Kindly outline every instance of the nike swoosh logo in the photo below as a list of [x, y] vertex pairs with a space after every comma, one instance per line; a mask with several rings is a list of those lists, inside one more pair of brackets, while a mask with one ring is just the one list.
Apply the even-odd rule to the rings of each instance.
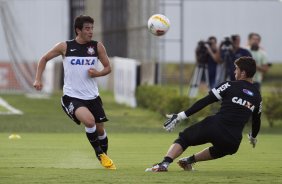
[[70, 49], [71, 52], [75, 51], [77, 49]]
[[101, 120], [105, 119], [105, 117], [101, 117], [103, 118], [98, 118]]

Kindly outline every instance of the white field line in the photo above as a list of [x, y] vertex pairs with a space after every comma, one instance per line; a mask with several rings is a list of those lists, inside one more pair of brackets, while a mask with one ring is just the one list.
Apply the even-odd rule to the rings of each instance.
[[13, 107], [9, 104], [3, 99], [0, 97], [0, 105], [4, 107], [9, 111], [7, 112], [0, 112], [0, 115], [11, 115], [15, 114], [22, 115], [23, 113], [23, 112]]

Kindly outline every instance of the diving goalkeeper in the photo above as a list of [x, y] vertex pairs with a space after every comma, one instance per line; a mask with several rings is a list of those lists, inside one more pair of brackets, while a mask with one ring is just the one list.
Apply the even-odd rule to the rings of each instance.
[[159, 163], [150, 168], [146, 169], [146, 171], [158, 172], [167, 171], [170, 164], [190, 146], [202, 145], [206, 143], [210, 143], [213, 145], [189, 157], [185, 157], [179, 160], [178, 163], [181, 168], [185, 170], [191, 170], [193, 169], [192, 165], [197, 162], [221, 158], [227, 155], [231, 155], [237, 152], [242, 139], [242, 133], [245, 125], [252, 116], [252, 129], [248, 135], [249, 140], [254, 148], [257, 142], [256, 138], [260, 128], [261, 121], [262, 99], [260, 93], [251, 81], [256, 71], [256, 63], [254, 59], [250, 57], [241, 57], [235, 61], [235, 81], [228, 81], [221, 84], [217, 87], [212, 89], [207, 96], [199, 100], [188, 109], [177, 114], [167, 115], [168, 119], [164, 124], [164, 128], [169, 132], [173, 130], [178, 123], [212, 103], [219, 101], [221, 101], [221, 106], [219, 111], [215, 115], [209, 116], [197, 123], [187, 128], [180, 132], [178, 137], [171, 146], [163, 160]]

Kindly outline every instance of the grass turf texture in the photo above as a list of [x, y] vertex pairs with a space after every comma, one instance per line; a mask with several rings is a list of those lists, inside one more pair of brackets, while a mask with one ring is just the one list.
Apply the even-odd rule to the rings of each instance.
[[9, 112], [4, 106], [0, 105], [0, 111], [1, 113], [5, 113]]
[[[245, 136], [237, 154], [213, 161], [203, 162], [196, 165], [197, 172], [183, 172], [174, 162], [167, 173], [145, 173], [144, 169], [161, 160], [170, 145], [177, 136], [177, 132], [185, 127], [181, 126], [173, 133], [165, 133], [161, 127], [164, 118], [156, 113], [137, 108], [133, 109], [113, 103], [113, 94], [106, 92], [100, 93], [110, 122], [106, 124], [110, 141], [110, 147], [109, 154], [116, 164], [119, 170], [111, 171], [103, 169], [95, 157], [94, 152], [87, 140], [82, 126], [75, 125], [62, 111], [60, 105], [60, 93], [53, 95], [49, 100], [43, 99], [29, 99], [22, 95], [0, 95], [13, 106], [23, 111], [24, 115], [18, 115], [0, 116], [0, 183], [71, 183], [179, 183], [282, 183], [282, 161], [281, 156], [282, 146], [280, 142], [282, 138], [280, 125], [269, 129], [264, 121], [257, 148], [252, 149]], [[206, 146], [190, 147], [183, 156], [189, 155], [201, 150]], [[19, 133], [23, 139], [17, 140], [9, 140], [8, 136], [12, 133]], [[244, 134], [250, 129], [247, 127]]]
[[[80, 132], [85, 129], [81, 126], [76, 126], [63, 111], [61, 107], [61, 92], [58, 92], [49, 99], [32, 99], [28, 98], [23, 95], [1, 95], [1, 97], [7, 101], [11, 105], [24, 112], [24, 115], [14, 115], [0, 116], [0, 132], [11, 132], [9, 133], [23, 132]], [[101, 96], [103, 101], [105, 110], [109, 121], [106, 126], [109, 131], [120, 132], [144, 132], [153, 131], [158, 132], [162, 131], [160, 122], [164, 121], [164, 118], [154, 112], [138, 108], [134, 109], [116, 104], [111, 93], [107, 92], [101, 92]]]
[[[168, 173], [152, 173], [144, 172], [145, 168], [156, 162], [160, 161], [172, 141], [178, 135], [175, 133], [170, 134], [162, 133], [153, 134], [139, 133], [136, 134], [132, 133], [124, 134], [114, 133], [110, 134], [110, 147], [109, 154], [116, 164], [118, 168], [116, 171], [106, 170], [101, 167], [83, 133], [70, 133], [66, 134], [48, 133], [25, 133], [21, 134], [22, 139], [18, 140], [8, 140], [8, 133], [1, 133], [0, 138], [1, 142], [0, 147], [0, 183], [57, 183], [149, 183], [226, 183], [282, 183], [282, 178], [281, 173], [282, 169], [281, 154], [282, 146], [280, 143], [281, 135], [264, 135], [260, 136], [259, 143], [256, 149], [251, 148], [245, 136], [237, 154], [233, 156], [228, 156], [224, 158], [212, 161], [197, 163], [195, 167], [197, 171], [191, 172], [182, 171], [174, 162], [170, 167]], [[187, 150], [184, 155], [189, 155], [204, 148], [205, 146], [192, 147]]]

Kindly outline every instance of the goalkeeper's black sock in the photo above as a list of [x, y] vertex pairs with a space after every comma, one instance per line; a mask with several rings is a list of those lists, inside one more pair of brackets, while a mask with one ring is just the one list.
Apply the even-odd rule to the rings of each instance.
[[165, 156], [162, 162], [166, 162], [171, 163], [173, 162], [173, 159], [169, 157], [166, 156], [166, 158]]
[[167, 168], [168, 168], [169, 164], [171, 164], [173, 161], [173, 159], [169, 157], [165, 156], [167, 157], [164, 157], [163, 161], [160, 163]]
[[104, 131], [104, 135], [100, 136], [98, 136], [99, 142], [100, 142], [100, 146], [103, 151], [103, 152], [107, 154], [108, 146], [108, 140], [107, 136], [106, 131]]
[[96, 130], [96, 126], [95, 126], [91, 128], [89, 128], [85, 127], [86, 133], [86, 135], [89, 141], [95, 152], [98, 159], [99, 159], [99, 155], [103, 153], [103, 151], [101, 147], [100, 146], [99, 140], [98, 138], [98, 134]]
[[191, 155], [193, 156], [188, 157], [187, 162], [190, 164], [192, 164], [196, 162], [195, 155]]

